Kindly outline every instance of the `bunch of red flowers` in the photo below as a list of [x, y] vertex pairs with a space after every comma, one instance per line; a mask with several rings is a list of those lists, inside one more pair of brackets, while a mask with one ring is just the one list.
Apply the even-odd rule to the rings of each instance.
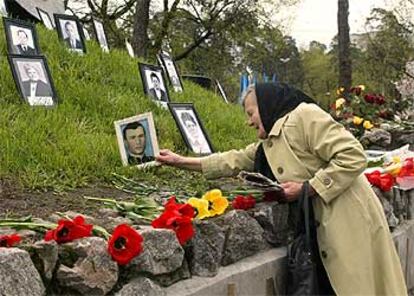
[[232, 202], [232, 207], [235, 209], [239, 209], [246, 210], [254, 207], [256, 203], [256, 202], [255, 198], [251, 195], [244, 196], [242, 195], [237, 195]]
[[381, 172], [377, 170], [370, 173], [365, 173], [365, 175], [370, 183], [373, 185], [386, 192], [391, 190], [391, 189], [394, 185], [394, 177], [389, 173], [385, 173], [381, 174]]
[[21, 237], [17, 234], [13, 234], [9, 235], [0, 235], [0, 247], [12, 247], [17, 244], [21, 241]]
[[155, 228], [163, 228], [170, 229], [174, 231], [180, 244], [183, 245], [190, 239], [194, 236], [194, 231], [192, 221], [195, 215], [195, 210], [191, 205], [187, 204], [180, 204], [176, 202], [175, 196], [171, 196], [165, 206], [164, 212], [156, 219], [152, 221], [152, 226]]

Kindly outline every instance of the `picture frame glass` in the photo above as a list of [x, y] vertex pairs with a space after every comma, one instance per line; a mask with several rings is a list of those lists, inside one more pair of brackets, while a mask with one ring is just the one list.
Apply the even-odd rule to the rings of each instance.
[[83, 32], [80, 31], [82, 27], [79, 22], [75, 17], [68, 15], [59, 15], [55, 14], [55, 20], [57, 27], [59, 37], [65, 44], [69, 51], [80, 53], [85, 53], [86, 51]]
[[170, 110], [173, 112], [174, 118], [179, 126], [181, 132], [187, 145], [193, 153], [201, 155], [205, 155], [213, 153], [212, 147], [198, 116], [193, 106], [191, 105], [170, 104]]
[[38, 10], [39, 17], [40, 17], [43, 23], [47, 29], [52, 30], [53, 30], [55, 26], [54, 25], [52, 20], [49, 14], [45, 11], [41, 9], [37, 8]]
[[52, 106], [56, 104], [56, 97], [54, 87], [45, 64], [45, 60], [36, 58], [13, 56], [11, 59], [13, 67], [14, 78], [17, 79], [16, 84], [18, 84], [21, 95], [30, 106]]
[[123, 164], [126, 166], [131, 165], [135, 165], [139, 166], [144, 165], [155, 165], [155, 156], [159, 154], [158, 142], [157, 140], [154, 122], [153, 123], [152, 113], [147, 113], [120, 120], [115, 122], [115, 126], [118, 140], [118, 144]]
[[162, 64], [168, 76], [171, 85], [172, 85], [175, 92], [182, 92], [183, 88], [181, 80], [176, 66], [170, 55], [168, 53], [162, 52], [159, 56], [160, 63]]
[[5, 0], [0, 0], [0, 16], [4, 16], [7, 17], [8, 15], [7, 9], [5, 4]]
[[109, 52], [109, 48], [106, 35], [104, 29], [103, 24], [100, 22], [96, 20], [93, 20], [93, 22], [95, 30], [97, 40], [101, 47], [104, 52]]

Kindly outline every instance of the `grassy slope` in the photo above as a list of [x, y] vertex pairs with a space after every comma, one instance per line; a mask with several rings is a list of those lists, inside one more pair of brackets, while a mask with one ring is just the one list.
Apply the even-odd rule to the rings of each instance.
[[[157, 108], [148, 98], [144, 96], [136, 60], [129, 57], [125, 51], [112, 50], [109, 54], [103, 53], [95, 42], [87, 42], [88, 52], [86, 56], [71, 54], [59, 43], [56, 32], [47, 31], [43, 26], [37, 26], [41, 50], [47, 59], [60, 100], [59, 106], [53, 109], [31, 108], [22, 102], [17, 92], [6, 56], [7, 52], [2, 22], [0, 28], [0, 158], [0, 178], [7, 178], [18, 181], [27, 188], [60, 190], [109, 180], [111, 173], [115, 172], [131, 177], [156, 181], [183, 174], [172, 169], [160, 168], [142, 172], [129, 168], [122, 167], [116, 139], [113, 121], [149, 111], [153, 112], [160, 147], [167, 148], [186, 154], [185, 145], [169, 111]], [[254, 140], [254, 132], [244, 128], [244, 116], [240, 106], [227, 105], [217, 96], [190, 83], [185, 83], [185, 92], [181, 94], [170, 92], [170, 96], [173, 102], [193, 102], [207, 130], [216, 150], [223, 151], [232, 148], [241, 148]]]

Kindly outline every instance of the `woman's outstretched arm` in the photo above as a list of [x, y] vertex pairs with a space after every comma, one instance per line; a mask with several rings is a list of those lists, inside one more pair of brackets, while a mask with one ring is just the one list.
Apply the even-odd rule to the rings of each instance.
[[191, 170], [196, 171], [202, 171], [201, 160], [199, 157], [188, 157], [177, 154], [167, 149], [162, 149], [157, 157], [156, 155], [156, 161], [164, 165], [167, 165], [179, 168]]

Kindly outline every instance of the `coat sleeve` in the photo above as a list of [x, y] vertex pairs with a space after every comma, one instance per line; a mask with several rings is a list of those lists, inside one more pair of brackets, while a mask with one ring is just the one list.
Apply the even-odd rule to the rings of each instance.
[[202, 172], [205, 174], [206, 178], [214, 178], [231, 176], [235, 175], [242, 170], [252, 171], [254, 167], [254, 160], [256, 151], [259, 143], [255, 143], [248, 145], [245, 149], [237, 150], [232, 150], [225, 152], [220, 153], [216, 153], [201, 159]]
[[364, 170], [367, 164], [366, 157], [362, 146], [358, 140], [340, 124], [335, 121], [330, 115], [314, 104], [302, 104], [300, 112], [300, 117], [305, 137], [306, 144], [311, 153], [327, 164], [324, 167], [318, 170], [314, 176], [309, 182], [325, 203], [328, 203], [345, 191], [352, 183]]

